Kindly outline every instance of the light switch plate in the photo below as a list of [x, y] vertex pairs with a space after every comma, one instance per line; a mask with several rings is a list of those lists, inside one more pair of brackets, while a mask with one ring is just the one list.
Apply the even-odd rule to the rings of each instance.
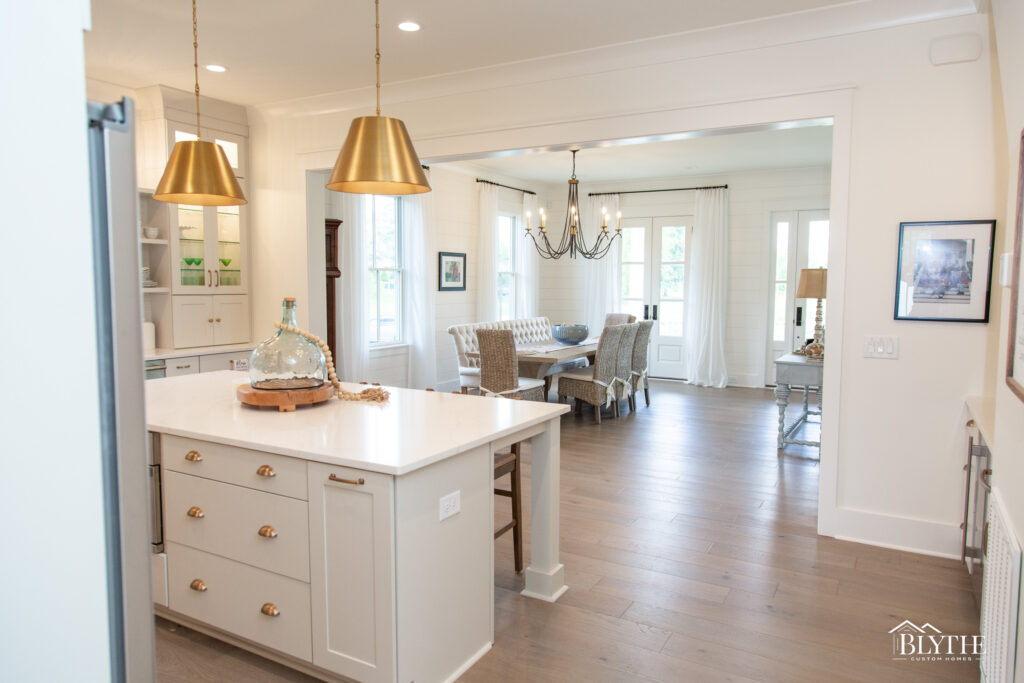
[[234, 359], [230, 361], [230, 365], [232, 370], [239, 371], [249, 371], [249, 359], [245, 359]]
[[442, 497], [439, 503], [439, 521], [442, 521], [460, 512], [461, 508], [460, 490], [455, 491]]
[[864, 339], [863, 350], [863, 357], [870, 358], [899, 359], [899, 345], [897, 336], [871, 335], [866, 335]]

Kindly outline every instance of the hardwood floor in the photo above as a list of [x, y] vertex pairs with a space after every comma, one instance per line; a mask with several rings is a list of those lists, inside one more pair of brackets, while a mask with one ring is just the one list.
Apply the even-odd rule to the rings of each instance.
[[[978, 681], [975, 663], [893, 661], [890, 630], [905, 619], [931, 623], [945, 633], [978, 633], [978, 614], [965, 569], [957, 562], [819, 537], [816, 532], [818, 462], [816, 449], [789, 446], [781, 459], [775, 449], [777, 411], [770, 389], [697, 389], [676, 383], [652, 381], [652, 407], [628, 414], [596, 424], [591, 413], [562, 419], [561, 548], [570, 590], [554, 605], [520, 597], [524, 579], [514, 573], [511, 534], [496, 540], [495, 644], [491, 651], [462, 677], [461, 681], [737, 681]], [[171, 633], [171, 623], [160, 620], [156, 629], [160, 681], [305, 681], [309, 678], [181, 627]], [[509, 500], [496, 498], [496, 521], [504, 523], [510, 514]], [[524, 497], [529, 500], [530, 452], [524, 448]], [[528, 562], [529, 504], [525, 504], [526, 553]]]

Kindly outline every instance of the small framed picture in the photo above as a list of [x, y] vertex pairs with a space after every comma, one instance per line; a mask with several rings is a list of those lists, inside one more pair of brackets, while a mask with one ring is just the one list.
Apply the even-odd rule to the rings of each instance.
[[438, 291], [466, 291], [466, 253], [439, 252], [438, 259]]
[[900, 232], [894, 318], [898, 320], [917, 320], [988, 323], [995, 220], [972, 221], [906, 222], [900, 223]]

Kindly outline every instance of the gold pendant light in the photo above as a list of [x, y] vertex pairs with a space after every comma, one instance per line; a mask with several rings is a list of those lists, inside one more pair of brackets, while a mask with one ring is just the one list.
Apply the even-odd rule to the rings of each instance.
[[192, 0], [197, 140], [176, 142], [162, 176], [153, 195], [154, 199], [165, 202], [205, 206], [226, 206], [247, 204], [246, 200], [225, 153], [219, 144], [201, 139], [199, 108], [198, 53], [196, 0]]
[[353, 120], [346, 140], [341, 149], [326, 187], [330, 190], [360, 194], [398, 195], [425, 193], [431, 190], [404, 123], [398, 119], [381, 116], [380, 37], [379, 0], [375, 0], [376, 32], [376, 76], [377, 99], [376, 116], [357, 117]]

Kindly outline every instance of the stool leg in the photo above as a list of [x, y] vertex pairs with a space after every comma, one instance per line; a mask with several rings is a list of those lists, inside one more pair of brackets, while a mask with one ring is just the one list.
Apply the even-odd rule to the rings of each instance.
[[512, 529], [513, 533], [515, 571], [519, 575], [523, 570], [522, 535], [521, 504], [521, 442], [514, 443], [511, 449], [515, 456], [515, 464], [511, 476], [511, 489], [512, 513], [514, 524]]

